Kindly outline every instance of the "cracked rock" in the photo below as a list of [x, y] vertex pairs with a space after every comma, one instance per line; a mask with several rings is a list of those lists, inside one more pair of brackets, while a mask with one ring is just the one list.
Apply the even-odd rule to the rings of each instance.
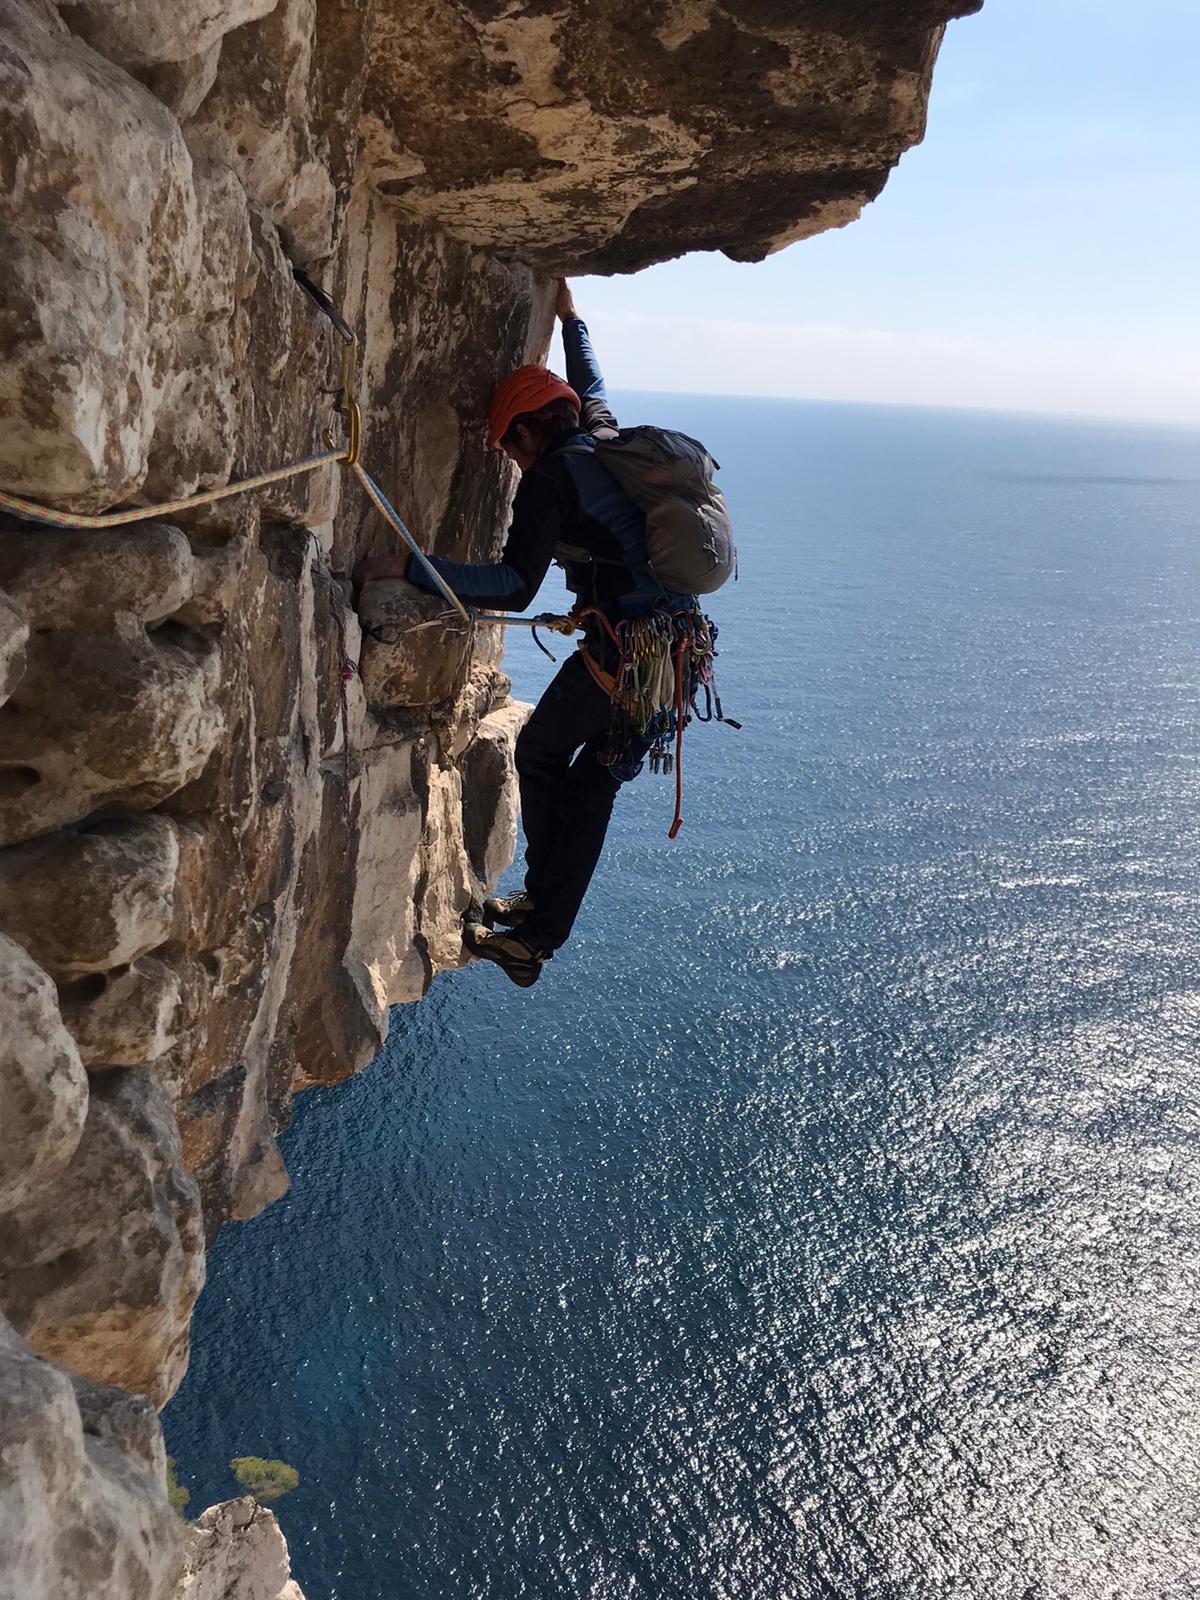
[[88, 1085], [76, 1044], [62, 1023], [53, 983], [19, 945], [0, 934], [0, 1014], [3, 1018], [0, 1048], [0, 1212], [20, 1202], [61, 1172], [77, 1148], [88, 1112]]
[[204, 1241], [197, 1186], [181, 1166], [179, 1136], [166, 1091], [146, 1071], [115, 1071], [92, 1078], [87, 1123], [77, 1147], [62, 1173], [0, 1219], [0, 1308], [36, 1352], [98, 1382], [117, 1382], [162, 1404], [177, 1389], [187, 1367], [189, 1317], [204, 1277]]

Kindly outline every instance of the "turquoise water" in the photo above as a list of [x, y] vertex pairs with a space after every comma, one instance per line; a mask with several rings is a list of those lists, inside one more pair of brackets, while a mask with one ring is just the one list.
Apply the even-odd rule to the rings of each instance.
[[[239, 1453], [278, 1455], [298, 1467], [302, 1485], [278, 1507], [307, 1600], [616, 1597], [1181, 1600], [1200, 1595], [1200, 1101], [1196, 1065], [1200, 999], [1200, 435], [1002, 416], [794, 403], [634, 397], [619, 414], [678, 425], [711, 443], [739, 526], [742, 580], [715, 598], [725, 708], [746, 725], [688, 734], [685, 830], [670, 845], [671, 783], [646, 775], [622, 797], [599, 877], [572, 942], [528, 993], [488, 968], [441, 976], [422, 1006], [397, 1010], [383, 1057], [350, 1085], [304, 1094], [284, 1143], [292, 1192], [251, 1226], [225, 1230], [197, 1313], [192, 1370], [165, 1423], [195, 1508], [235, 1491], [224, 1464]], [[534, 697], [552, 669], [523, 636], [509, 646], [518, 691]]]

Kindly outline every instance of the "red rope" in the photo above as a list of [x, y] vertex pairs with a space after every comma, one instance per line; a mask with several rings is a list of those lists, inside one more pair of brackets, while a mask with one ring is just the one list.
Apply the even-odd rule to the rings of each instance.
[[683, 825], [682, 809], [682, 748], [684, 721], [683, 662], [686, 642], [681, 642], [676, 646], [675, 655], [676, 679], [676, 717], [675, 786], [676, 790], [674, 818], [667, 837], [674, 840]]

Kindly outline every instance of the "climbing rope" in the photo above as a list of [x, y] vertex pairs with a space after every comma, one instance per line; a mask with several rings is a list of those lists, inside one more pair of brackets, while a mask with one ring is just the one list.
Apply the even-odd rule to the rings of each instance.
[[376, 508], [402, 537], [410, 550], [438, 590], [463, 620], [469, 623], [472, 619], [471, 615], [445, 580], [420, 549], [415, 540], [376, 482], [358, 461], [347, 463]]
[[97, 530], [158, 518], [218, 501], [234, 495], [253, 491], [312, 471], [330, 462], [345, 460], [345, 453], [334, 446], [319, 453], [283, 467], [259, 474], [218, 488], [154, 505], [98, 515], [89, 515], [52, 510], [19, 497], [0, 492], [0, 509], [7, 510], [23, 519], [45, 525]]
[[358, 338], [326, 293], [299, 267], [293, 267], [293, 276], [326, 317], [342, 341], [341, 364], [337, 408], [345, 419], [346, 439], [340, 446], [328, 430], [323, 438], [327, 449], [302, 460], [213, 489], [149, 506], [95, 515], [56, 511], [20, 497], [0, 492], [0, 509], [41, 525], [97, 530], [165, 517], [303, 475], [333, 461], [350, 470], [375, 506], [405, 542], [437, 589], [464, 620], [471, 620], [465, 607], [426, 557], [379, 486], [361, 464], [362, 424], [361, 409], [356, 399]]

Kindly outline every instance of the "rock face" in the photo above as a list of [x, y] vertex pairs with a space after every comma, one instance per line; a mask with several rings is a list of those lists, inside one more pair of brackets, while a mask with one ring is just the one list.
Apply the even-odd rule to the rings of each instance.
[[[497, 553], [513, 479], [481, 426], [497, 377], [547, 348], [555, 270], [624, 270], [692, 248], [719, 248], [745, 260], [852, 217], [922, 130], [930, 72], [944, 22], [978, 0], [649, 1], [631, 5], [419, 0], [0, 0], [0, 490], [67, 514], [170, 502], [291, 463], [307, 466], [259, 492], [106, 529], [41, 526], [0, 509], [0, 1312], [0, 1596], [164, 1600], [180, 1556], [152, 1410], [181, 1380], [206, 1239], [282, 1194], [288, 1179], [276, 1144], [296, 1088], [344, 1079], [377, 1053], [392, 1003], [420, 999], [437, 970], [461, 963], [460, 915], [503, 871], [516, 837], [512, 747], [524, 711], [509, 702], [496, 629], [470, 630], [402, 582], [369, 585], [356, 616], [346, 581], [358, 555], [399, 547], [350, 474], [313, 458], [346, 435], [332, 398], [344, 382], [362, 409], [365, 461], [425, 547], [461, 560]], [[188, 1594], [284, 1596], [288, 1582], [267, 1520], [224, 1507], [193, 1541]], [[327, 288], [357, 336], [356, 356], [292, 274], [298, 263]]]
[[167, 1090], [151, 1072], [115, 1069], [96, 1078], [91, 1087], [86, 1124], [71, 1159], [60, 1173], [0, 1219], [0, 1298], [13, 1325], [41, 1353], [97, 1378], [116, 1380], [161, 1404], [174, 1392], [186, 1369], [188, 1319], [204, 1277], [204, 1240], [197, 1185], [182, 1166], [179, 1134]]
[[364, 106], [381, 188], [408, 212], [475, 244], [508, 248], [550, 270], [628, 271], [695, 249], [719, 249], [739, 260], [756, 260], [800, 238], [849, 222], [878, 194], [901, 153], [922, 137], [930, 73], [946, 19], [979, 9], [980, 0], [804, 0], [611, 0], [603, 6], [556, 2], [507, 8], [485, 3], [451, 6], [422, 0], [412, 6], [381, 7], [372, 41]]
[[441, 599], [427, 594], [402, 580], [370, 582], [363, 593], [359, 608], [363, 640], [359, 667], [365, 692], [373, 705], [397, 710], [434, 705], [450, 698], [462, 688], [470, 667], [473, 641], [471, 628]]
[[162, 1600], [170, 1594], [182, 1554], [182, 1526], [164, 1500], [165, 1456], [157, 1416], [147, 1399], [73, 1377], [35, 1355], [0, 1316], [0, 1600]]
[[0, 1049], [0, 1216], [61, 1173], [79, 1146], [88, 1110], [88, 1087], [77, 1044], [62, 1023], [53, 981], [13, 940], [0, 936], [0, 1002], [3, 1008], [4, 1029]]
[[184, 1571], [175, 1600], [305, 1600], [300, 1588], [290, 1577], [290, 1560], [287, 1546], [275, 1516], [249, 1496], [210, 1507], [186, 1530]]

